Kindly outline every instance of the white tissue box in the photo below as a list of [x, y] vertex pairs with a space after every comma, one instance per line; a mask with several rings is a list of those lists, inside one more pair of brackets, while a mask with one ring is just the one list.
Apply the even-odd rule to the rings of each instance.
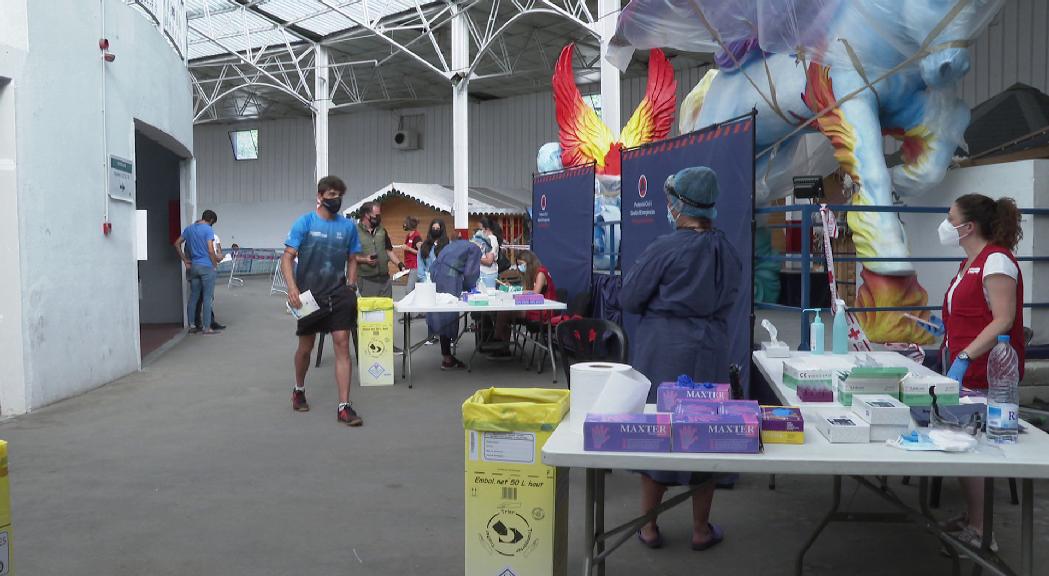
[[817, 429], [832, 443], [870, 443], [870, 425], [853, 413], [844, 412], [818, 414], [814, 420]]
[[874, 395], [854, 395], [852, 405], [852, 411], [873, 426], [897, 426], [908, 427], [911, 421], [910, 408], [894, 397], [886, 394], [876, 394]]
[[870, 442], [879, 443], [897, 439], [900, 436], [909, 433], [909, 426], [887, 425], [870, 425]]
[[767, 341], [762, 343], [762, 349], [768, 358], [790, 358], [790, 348], [784, 342], [771, 342]]

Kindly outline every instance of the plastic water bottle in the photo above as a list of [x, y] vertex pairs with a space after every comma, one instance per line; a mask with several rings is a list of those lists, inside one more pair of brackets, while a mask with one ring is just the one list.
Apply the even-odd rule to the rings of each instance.
[[1016, 444], [1018, 437], [1019, 386], [1019, 376], [1018, 357], [1010, 344], [1008, 335], [999, 335], [996, 344], [989, 354], [987, 369], [988, 388], [987, 429], [986, 435], [989, 442], [999, 444]]

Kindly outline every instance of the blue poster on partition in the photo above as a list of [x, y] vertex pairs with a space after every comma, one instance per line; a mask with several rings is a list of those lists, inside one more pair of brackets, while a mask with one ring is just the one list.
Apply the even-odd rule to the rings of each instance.
[[591, 291], [595, 169], [593, 165], [533, 176], [532, 218], [532, 249], [539, 259], [549, 270], [556, 288], [566, 290], [569, 303], [575, 296]]
[[[663, 187], [668, 177], [685, 168], [697, 166], [707, 166], [717, 173], [720, 190], [714, 226], [723, 231], [736, 250], [743, 265], [743, 273], [740, 297], [729, 319], [730, 338], [728, 363], [739, 363], [744, 369], [742, 381], [745, 391], [748, 384], [752, 335], [752, 296], [754, 160], [753, 117], [749, 115], [737, 120], [622, 152], [622, 211], [621, 266], [624, 277], [646, 248], [658, 237], [673, 231], [666, 217], [667, 201]], [[638, 317], [624, 312], [624, 328], [632, 342]]]

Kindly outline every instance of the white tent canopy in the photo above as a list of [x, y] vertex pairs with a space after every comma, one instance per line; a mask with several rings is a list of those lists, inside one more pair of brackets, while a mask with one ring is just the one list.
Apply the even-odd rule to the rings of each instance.
[[[451, 213], [454, 201], [454, 190], [449, 186], [426, 183], [401, 183], [393, 182], [349, 207], [343, 212], [348, 215], [356, 213], [365, 202], [379, 202], [390, 196], [401, 196], [412, 199], [435, 210]], [[530, 197], [526, 190], [495, 190], [490, 188], [470, 186], [469, 191], [468, 213], [472, 215], [527, 215], [530, 203], [521, 199]]]

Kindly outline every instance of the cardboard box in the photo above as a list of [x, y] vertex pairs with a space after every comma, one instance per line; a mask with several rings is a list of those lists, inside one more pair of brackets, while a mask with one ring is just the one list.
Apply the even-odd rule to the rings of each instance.
[[741, 414], [709, 414], [694, 413], [690, 414], [674, 414], [673, 419], [673, 452], [724, 453], [758, 453], [760, 449], [760, 424], [756, 416]]
[[910, 408], [898, 400], [896, 397], [884, 394], [876, 395], [858, 395], [853, 397], [852, 411], [873, 426], [879, 425], [898, 426], [908, 427], [911, 423]]
[[803, 358], [783, 360], [783, 381], [786, 386], [797, 391], [799, 398], [804, 402], [834, 402], [834, 384], [835, 372], [830, 368], [820, 366]]
[[676, 409], [678, 402], [684, 399], [697, 400], [731, 400], [731, 389], [729, 384], [713, 383], [696, 383], [690, 386], [686, 385], [681, 385], [676, 382], [664, 382], [658, 385], [657, 394], [657, 411], [662, 412], [672, 412]]
[[838, 401], [845, 406], [851, 406], [855, 394], [883, 394], [898, 397], [899, 393], [900, 382], [908, 373], [908, 369], [901, 367], [855, 367], [850, 370], [836, 372], [836, 386], [838, 393]]
[[761, 412], [759, 402], [752, 400], [729, 400], [719, 402], [719, 413], [724, 414], [735, 414], [752, 415], [760, 420], [760, 416]]
[[836, 413], [827, 413], [819, 414], [814, 418], [816, 428], [832, 443], [870, 443], [870, 425], [854, 414], [843, 411]]
[[584, 450], [591, 451], [634, 452], [671, 452], [671, 415], [667, 413], [655, 413], [653, 414], [588, 414], [584, 423]]
[[945, 376], [934, 375], [922, 376], [911, 375], [900, 383], [900, 401], [909, 406], [931, 406], [932, 400], [929, 394], [929, 387], [934, 385], [938, 404], [943, 405], [957, 405], [960, 401], [960, 387], [958, 382]]
[[7, 442], [0, 440], [0, 576], [12, 576], [14, 572], [12, 550], [13, 531], [12, 527], [11, 506], [8, 467]]
[[523, 293], [521, 294], [514, 294], [513, 298], [515, 305], [541, 305], [545, 303], [544, 297], [542, 294], [532, 293]]
[[392, 298], [374, 297], [358, 297], [358, 345], [357, 354], [360, 386], [390, 386], [394, 384], [394, 307]]
[[800, 409], [796, 407], [772, 406], [761, 406], [761, 439], [764, 444], [804, 444], [804, 419]]
[[[494, 405], [491, 418], [474, 414], [467, 418], [464, 405], [465, 445], [465, 576], [475, 576], [545, 574], [565, 576], [567, 568], [567, 544], [568, 472], [542, 463], [541, 449], [568, 409], [568, 390], [506, 389], [503, 393], [491, 393], [487, 404], [507, 404], [506, 408]], [[562, 395], [538, 416], [513, 414], [514, 406], [526, 405], [521, 396], [535, 392], [550, 397]], [[496, 423], [499, 428], [510, 427], [512, 431], [485, 431], [499, 415], [507, 419]], [[481, 390], [470, 401], [489, 391]]]

